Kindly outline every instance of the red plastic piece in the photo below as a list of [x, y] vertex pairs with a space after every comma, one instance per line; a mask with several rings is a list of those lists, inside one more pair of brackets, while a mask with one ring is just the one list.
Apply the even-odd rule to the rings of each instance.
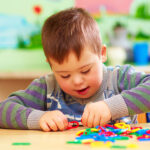
[[[77, 121], [70, 121], [68, 126], [67, 129], [69, 129], [78, 128], [79, 126], [79, 122]], [[75, 125], [74, 126], [74, 124], [75, 124]]]

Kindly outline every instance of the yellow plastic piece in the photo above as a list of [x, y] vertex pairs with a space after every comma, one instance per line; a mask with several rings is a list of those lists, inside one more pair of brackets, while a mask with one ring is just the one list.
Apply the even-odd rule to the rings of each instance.
[[86, 139], [82, 140], [83, 145], [85, 143], [90, 143], [94, 142], [94, 139]]
[[127, 147], [130, 148], [138, 148], [138, 145], [136, 144], [128, 144]]
[[131, 130], [131, 133], [138, 132], [136, 131], [140, 130], [140, 128], [136, 128], [136, 129]]
[[106, 142], [106, 143], [99, 141], [94, 141], [96, 142], [92, 142], [91, 145], [90, 143], [91, 147], [111, 147], [112, 143], [110, 142]]
[[120, 129], [127, 129], [127, 131], [131, 131], [131, 129], [130, 125], [126, 124], [123, 122], [119, 123], [114, 124], [114, 126]]
[[85, 129], [78, 131], [76, 134], [77, 136], [84, 132], [86, 129]]
[[91, 131], [94, 132], [98, 132], [99, 130], [100, 129], [92, 128], [91, 127]]

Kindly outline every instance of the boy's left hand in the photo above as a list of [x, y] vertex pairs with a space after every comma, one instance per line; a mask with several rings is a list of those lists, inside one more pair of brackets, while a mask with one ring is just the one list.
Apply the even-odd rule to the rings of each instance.
[[105, 102], [103, 101], [97, 101], [99, 102], [91, 103], [87, 104], [84, 110], [82, 117], [82, 122], [83, 126], [86, 126], [90, 128], [92, 127], [96, 127], [98, 125], [102, 126], [106, 124], [110, 121], [111, 117], [111, 113], [109, 108]]

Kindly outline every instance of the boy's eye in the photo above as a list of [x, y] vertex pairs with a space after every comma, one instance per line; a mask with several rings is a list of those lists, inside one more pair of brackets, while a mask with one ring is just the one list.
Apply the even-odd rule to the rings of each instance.
[[85, 70], [80, 72], [84, 74], [85, 74], [89, 72], [91, 70], [89, 69]]
[[62, 78], [69, 78], [71, 76], [69, 75], [61, 75]]

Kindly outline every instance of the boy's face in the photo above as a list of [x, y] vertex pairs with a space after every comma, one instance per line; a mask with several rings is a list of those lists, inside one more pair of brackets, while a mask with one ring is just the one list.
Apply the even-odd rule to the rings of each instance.
[[65, 60], [62, 64], [58, 64], [57, 62], [52, 59], [50, 59], [51, 66], [57, 81], [63, 91], [72, 96], [79, 98], [88, 98], [94, 94], [99, 89], [102, 82], [103, 76], [103, 70], [102, 63], [106, 61], [106, 47], [103, 46], [102, 50], [101, 51], [101, 57], [91, 51], [92, 50], [87, 49], [83, 50], [83, 54], [82, 52], [79, 61], [76, 56], [73, 52], [70, 52], [70, 53], [67, 60]]

